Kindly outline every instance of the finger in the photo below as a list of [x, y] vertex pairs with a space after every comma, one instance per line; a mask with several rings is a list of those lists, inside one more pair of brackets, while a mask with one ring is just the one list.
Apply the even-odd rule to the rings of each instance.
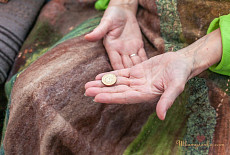
[[116, 75], [118, 77], [124, 77], [129, 78], [130, 76], [130, 68], [126, 68], [128, 69], [123, 69], [109, 72], [105, 73], [100, 73], [102, 74], [97, 75], [95, 79], [97, 80], [101, 80], [104, 75], [110, 73]]
[[126, 92], [118, 93], [101, 93], [95, 96], [94, 101], [97, 102], [104, 103], [108, 103], [112, 104], [110, 103], [121, 104], [131, 104], [140, 103], [141, 101], [141, 94], [139, 92], [135, 91], [124, 91]]
[[125, 85], [117, 85], [119, 86], [107, 87], [101, 87], [103, 88], [97, 87], [92, 87], [87, 89], [85, 93], [86, 96], [96, 96], [97, 94], [104, 93], [122, 93], [128, 90], [130, 90], [130, 87], [129, 87]]
[[184, 89], [184, 85], [183, 84], [181, 85], [170, 85], [161, 96], [156, 108], [157, 116], [158, 114], [159, 119], [164, 120], [166, 115], [167, 110], [169, 109], [177, 97], [178, 96], [181, 94]]
[[137, 55], [130, 57], [132, 61], [132, 62], [134, 65], [138, 64], [142, 62], [141, 58]]
[[108, 32], [110, 28], [111, 22], [110, 22], [107, 20], [103, 21], [101, 21], [99, 25], [90, 33], [86, 35], [85, 34], [85, 39], [89, 41], [96, 41], [102, 39]]
[[[105, 85], [100, 81], [102, 80], [98, 80], [94, 81], [91, 81], [85, 84], [85, 89], [87, 89], [91, 87], [105, 87]], [[130, 85], [130, 80], [131, 80], [133, 79], [129, 79], [125, 77], [117, 77], [117, 83], [116, 81], [115, 85]]]
[[110, 52], [108, 52], [108, 55], [113, 69], [115, 70], [124, 69], [124, 66], [123, 66], [121, 57], [119, 53], [114, 51]]
[[128, 55], [122, 55], [122, 61], [125, 68], [131, 68], [133, 65], [132, 61]]
[[141, 48], [138, 52], [138, 54], [142, 61], [144, 61], [148, 59], [145, 51], [144, 48]]

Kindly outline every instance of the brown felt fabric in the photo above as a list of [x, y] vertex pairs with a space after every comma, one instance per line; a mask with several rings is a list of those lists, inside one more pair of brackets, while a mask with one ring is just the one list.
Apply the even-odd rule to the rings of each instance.
[[[155, 104], [146, 103], [133, 105], [109, 105], [92, 102], [92, 98], [84, 96], [84, 84], [89, 81], [93, 80], [97, 74], [108, 71], [112, 69], [105, 50], [101, 41], [93, 43], [85, 41], [82, 35], [76, 38], [68, 40], [54, 48], [41, 57], [21, 74], [17, 79], [12, 92], [12, 101], [10, 109], [10, 117], [4, 141], [5, 154], [85, 154], [122, 154], [129, 144], [133, 141], [140, 131], [142, 126], [146, 121], [155, 108]], [[160, 37], [159, 20], [154, 10], [148, 10], [148, 5], [155, 6], [153, 1], [148, 2], [143, 0], [141, 3], [142, 7], [138, 13], [138, 20], [141, 26], [146, 50], [149, 57], [162, 53], [164, 48], [163, 41]], [[50, 7], [46, 7], [40, 15], [51, 16], [50, 11], [54, 5]], [[54, 12], [51, 23], [55, 24], [58, 20], [55, 15], [59, 13]], [[56, 1], [61, 8], [65, 9], [65, 3]], [[73, 6], [77, 7], [73, 1], [71, 1]], [[85, 14], [84, 10], [77, 12]], [[62, 21], [63, 25], [67, 23]], [[65, 33], [63, 27], [62, 32]]]

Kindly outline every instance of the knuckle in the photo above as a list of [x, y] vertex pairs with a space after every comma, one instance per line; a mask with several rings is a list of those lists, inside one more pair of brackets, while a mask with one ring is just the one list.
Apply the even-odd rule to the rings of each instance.
[[141, 48], [145, 47], [144, 46], [144, 44], [142, 40], [141, 39], [139, 43]]
[[110, 18], [106, 18], [108, 17], [104, 18], [101, 20], [101, 24], [103, 22], [108, 24], [112, 24], [112, 19]]
[[185, 86], [182, 84], [179, 85], [175, 88], [177, 88], [179, 92], [183, 92]]
[[130, 104], [129, 99], [128, 101], [128, 96], [127, 92], [124, 92], [124, 101], [126, 104]]
[[116, 64], [112, 64], [112, 66], [114, 70], [118, 70], [120, 66], [115, 63]]

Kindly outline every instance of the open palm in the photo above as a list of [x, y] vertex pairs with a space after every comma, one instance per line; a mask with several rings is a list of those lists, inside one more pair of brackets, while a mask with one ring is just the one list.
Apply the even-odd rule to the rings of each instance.
[[[104, 38], [103, 42], [107, 52], [110, 59], [111, 64], [114, 70], [128, 68], [140, 63], [145, 60], [147, 60], [147, 56], [143, 47], [143, 42], [141, 33], [135, 14], [131, 11], [118, 6], [111, 6], [113, 7], [108, 7], [98, 27], [92, 32], [86, 35], [85, 38], [89, 41], [96, 41], [100, 39]], [[131, 57], [129, 56], [133, 54], [137, 55]]]
[[131, 104], [145, 102], [147, 101], [158, 102], [156, 111], [159, 118], [163, 120], [165, 118], [166, 112], [173, 103], [176, 98], [184, 89], [185, 84], [190, 77], [191, 69], [190, 65], [187, 60], [183, 58], [176, 53], [169, 52], [169, 53], [164, 54], [154, 57], [131, 68], [119, 70], [111, 72], [117, 76], [117, 81], [115, 85], [111, 87], [107, 87], [102, 84], [101, 80], [102, 76], [107, 73], [100, 74], [97, 76], [95, 81], [88, 82], [85, 86], [86, 90], [85, 95], [90, 96], [95, 96], [95, 102], [108, 103], [127, 104]]

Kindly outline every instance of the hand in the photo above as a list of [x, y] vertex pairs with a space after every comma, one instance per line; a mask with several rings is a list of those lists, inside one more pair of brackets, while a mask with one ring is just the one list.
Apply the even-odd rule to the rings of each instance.
[[154, 102], [158, 102], [156, 110], [158, 117], [162, 120], [165, 118], [166, 112], [173, 103], [176, 98], [184, 89], [185, 84], [189, 78], [192, 68], [190, 61], [187, 61], [187, 59], [179, 53], [174, 53], [170, 52], [152, 58], [146, 61], [131, 68], [125, 69], [120, 70], [111, 72], [117, 76], [117, 81], [115, 85], [111, 87], [105, 87], [101, 82], [101, 78], [105, 73], [101, 74], [96, 77], [96, 81], [88, 82], [85, 86], [86, 91], [85, 94], [87, 96], [95, 96], [95, 102], [106, 103], [132, 104], [150, 101]]
[[[104, 37], [103, 43], [105, 47], [109, 57], [112, 66], [114, 70], [129, 68], [135, 65], [140, 63], [145, 60], [147, 60], [147, 56], [143, 47], [143, 42], [141, 32], [138, 23], [136, 19], [135, 12], [133, 9], [129, 9], [126, 5], [110, 5], [106, 10], [102, 19], [98, 27], [84, 37], [89, 41], [96, 41], [101, 39]], [[131, 54], [136, 54], [136, 56], [130, 57]]]
[[117, 76], [117, 81], [115, 85], [111, 87], [107, 87], [101, 83], [101, 78], [106, 73], [100, 74], [97, 76], [95, 81], [88, 82], [85, 86], [86, 91], [85, 94], [87, 96], [95, 96], [94, 102], [108, 103], [127, 104], [131, 104], [151, 101], [154, 102], [158, 102], [157, 104], [156, 111], [158, 116], [161, 120], [165, 120], [166, 113], [175, 100], [178, 95], [182, 92], [187, 81], [212, 65], [220, 61], [222, 56], [222, 44], [220, 30], [218, 29], [208, 35], [200, 39], [191, 45], [177, 52], [169, 52], [152, 58], [128, 69], [124, 69], [111, 72]]

